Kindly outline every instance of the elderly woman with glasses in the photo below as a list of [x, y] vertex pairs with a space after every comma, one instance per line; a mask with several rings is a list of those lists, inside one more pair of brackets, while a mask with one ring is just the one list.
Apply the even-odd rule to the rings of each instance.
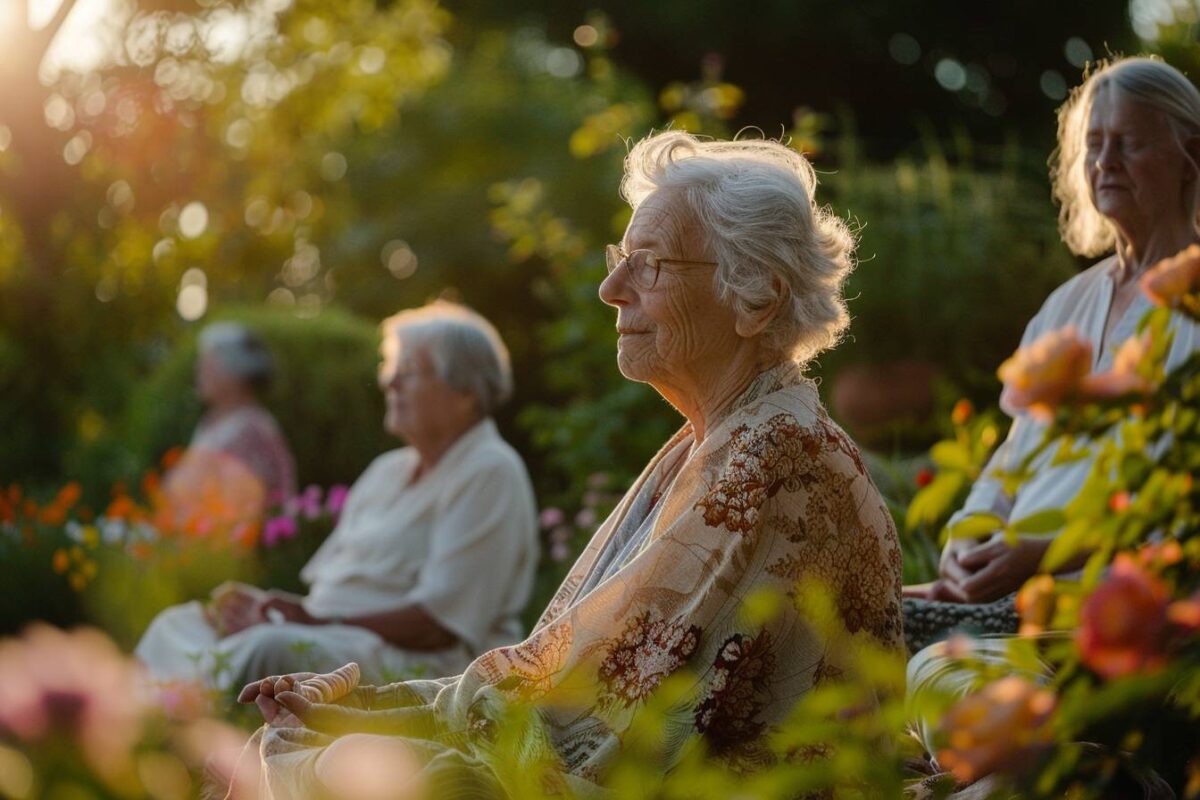
[[[262, 793], [290, 799], [316, 792], [353, 796], [349, 778], [378, 768], [402, 771], [386, 779], [387, 797], [510, 797], [522, 765], [493, 761], [496, 725], [510, 706], [532, 709], [536, 723], [516, 750], [532, 764], [555, 764], [549, 779], [585, 792], [603, 782], [637, 715], [662, 683], [673, 675], [691, 689], [671, 714], [678, 733], [704, 736], [712, 753], [748, 768], [775, 758], [766, 736], [805, 692], [841, 676], [851, 644], [864, 640], [892, 652], [902, 647], [899, 546], [893, 522], [853, 443], [828, 417], [803, 369], [816, 354], [833, 345], [849, 322], [840, 289], [852, 265], [853, 238], [842, 221], [814, 202], [815, 174], [803, 155], [772, 141], [703, 141], [682, 132], [667, 132], [639, 142], [628, 155], [622, 193], [635, 211], [621, 244], [609, 247], [600, 298], [616, 310], [617, 364], [625, 378], [651, 385], [683, 415], [685, 424], [654, 457], [591, 541], [525, 642], [484, 653], [458, 677], [323, 694], [292, 691], [294, 680], [277, 676], [246, 686], [241, 699], [258, 703], [270, 723], [244, 757], [263, 766]], [[800, 588], [809, 579], [824, 587], [847, 636], [824, 637], [810, 619]], [[743, 601], [766, 594], [781, 598], [776, 612], [755, 620], [742, 612]], [[689, 736], [675, 735], [662, 745], [662, 765], [671, 768]]]

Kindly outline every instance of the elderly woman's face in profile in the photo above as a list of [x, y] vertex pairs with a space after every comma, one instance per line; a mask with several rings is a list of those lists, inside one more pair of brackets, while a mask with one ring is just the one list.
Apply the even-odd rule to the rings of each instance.
[[[624, 261], [601, 283], [600, 298], [617, 309], [618, 365], [624, 377], [657, 385], [698, 372], [697, 365], [732, 354], [737, 338], [734, 312], [717, 298], [714, 287], [714, 266], [690, 264], [663, 263], [652, 289], [642, 287], [631, 277], [628, 263]], [[715, 261], [699, 231], [692, 225], [686, 210], [670, 194], [660, 191], [651, 195], [638, 207], [626, 231], [622, 246], [625, 254], [646, 248], [659, 258], [695, 261]]]
[[397, 341], [391, 356], [386, 358], [380, 373], [380, 384], [385, 396], [386, 406], [384, 424], [386, 430], [411, 442], [415, 438], [419, 439], [433, 432], [460, 427], [473, 412], [475, 402], [469, 394], [457, 391], [438, 375], [429, 354], [423, 349], [406, 348]]
[[1192, 168], [1185, 164], [1185, 157], [1168, 120], [1163, 113], [1132, 98], [1117, 87], [1107, 85], [1098, 89], [1093, 100], [1086, 136], [1086, 169], [1092, 200], [1097, 210], [1127, 231], [1152, 227], [1174, 217], [1183, 218], [1182, 187]]

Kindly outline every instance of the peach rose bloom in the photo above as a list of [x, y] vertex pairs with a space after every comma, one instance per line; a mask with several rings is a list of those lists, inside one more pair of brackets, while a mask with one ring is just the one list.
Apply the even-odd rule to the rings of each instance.
[[1143, 293], [1155, 303], [1169, 307], [1178, 306], [1186, 295], [1200, 291], [1200, 245], [1193, 244], [1176, 255], [1159, 262], [1144, 273], [1139, 282]]
[[1158, 671], [1167, 663], [1164, 647], [1166, 637], [1168, 592], [1166, 585], [1139, 566], [1129, 554], [1121, 553], [1116, 556], [1108, 579], [1087, 598], [1081, 609], [1076, 641], [1083, 663], [1104, 678], [1110, 680], [1134, 673]]
[[1000, 366], [997, 374], [1005, 384], [1000, 403], [1007, 409], [1026, 410], [1034, 416], [1047, 421], [1053, 418], [1055, 406], [1078, 390], [1082, 381], [1090, 373], [1092, 358], [1092, 344], [1080, 335], [1073, 325], [1044, 334], [1027, 347], [1020, 349]]
[[1027, 581], [1017, 594], [1015, 605], [1021, 620], [1019, 631], [1020, 635], [1035, 635], [1044, 631], [1051, 623], [1056, 606], [1055, 579], [1049, 575], [1037, 575]]
[[988, 684], [979, 691], [964, 698], [949, 710], [941, 722], [941, 731], [946, 735], [947, 747], [937, 753], [938, 762], [962, 784], [970, 783], [986, 775], [1015, 765], [1032, 754], [1039, 747], [1050, 742], [1051, 736], [1048, 721], [1056, 705], [1054, 694], [1022, 677], [1011, 675]]
[[1153, 341], [1149, 329], [1127, 339], [1117, 351], [1111, 369], [1103, 373], [1085, 376], [1081, 384], [1081, 394], [1092, 399], [1111, 399], [1132, 394], [1147, 394], [1153, 389], [1152, 384], [1139, 373], [1139, 367], [1148, 357]]

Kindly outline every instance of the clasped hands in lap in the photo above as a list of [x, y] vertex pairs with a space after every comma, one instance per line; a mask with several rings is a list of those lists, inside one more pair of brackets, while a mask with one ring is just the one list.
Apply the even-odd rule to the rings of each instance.
[[391, 709], [385, 713], [370, 711], [365, 693], [358, 689], [359, 666], [352, 662], [331, 673], [300, 672], [267, 677], [247, 684], [238, 695], [239, 702], [255, 704], [271, 728], [304, 728], [338, 737], [324, 749], [313, 768], [321, 789], [335, 797], [350, 800], [407, 800], [420, 796], [420, 757], [401, 737], [380, 734], [396, 733], [408, 716], [415, 719], [423, 713], [415, 709]]
[[226, 581], [213, 590], [205, 610], [208, 621], [223, 636], [230, 636], [248, 628], [277, 619], [304, 624], [314, 624], [318, 622], [303, 608], [301, 596], [275, 589], [267, 590], [235, 581]]
[[905, 587], [904, 596], [938, 601], [961, 603], [984, 603], [994, 601], [1019, 589], [1027, 579], [1036, 573], [1050, 543], [1049, 539], [1018, 538], [1015, 544], [1010, 544], [1001, 531], [981, 539], [952, 539], [943, 550], [939, 567], [939, 578], [932, 583]]

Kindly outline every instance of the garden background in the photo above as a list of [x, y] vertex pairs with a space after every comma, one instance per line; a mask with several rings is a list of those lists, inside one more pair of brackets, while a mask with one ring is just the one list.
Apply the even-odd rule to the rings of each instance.
[[[382, 404], [375, 383], [378, 320], [438, 296], [461, 300], [494, 321], [512, 351], [518, 390], [497, 421], [528, 463], [544, 518], [543, 560], [532, 618], [606, 510], [681, 419], [651, 389], [621, 379], [615, 365], [614, 314], [597, 299], [605, 243], [618, 240], [630, 213], [616, 194], [627, 140], [669, 126], [706, 134], [782, 136], [812, 159], [822, 178], [819, 199], [852, 220], [860, 236], [859, 265], [847, 288], [854, 321], [847, 341], [812, 367], [831, 412], [871, 453], [876, 478], [901, 522], [914, 492], [934, 476], [927, 448], [959, 424], [974, 425], [966, 473], [1003, 431], [991, 411], [1000, 388], [994, 373], [1050, 290], [1084, 266], [1059, 241], [1046, 173], [1057, 108], [1089, 62], [1112, 53], [1157, 52], [1195, 78], [1200, 72], [1194, 0], [799, 2], [469, 0], [441, 5], [423, 0], [32, 0], [4, 0], [0, 22], [0, 516], [0, 634], [14, 634], [31, 621], [99, 624], [127, 649], [156, 610], [234, 575], [295, 589], [296, 571], [331, 523], [320, 513], [289, 542], [193, 563], [186, 552], [155, 553], [140, 561], [114, 556], [88, 524], [146, 489], [173, 448], [186, 442], [200, 412], [191, 390], [195, 334], [214, 318], [244, 319], [263, 335], [281, 362], [268, 401], [296, 452], [301, 486], [349, 484], [376, 454], [397, 445], [381, 431]], [[937, 518], [906, 531], [908, 580], [930, 578]], [[965, 487], [948, 482], [939, 509]], [[981, 412], [966, 420], [964, 399]]]

